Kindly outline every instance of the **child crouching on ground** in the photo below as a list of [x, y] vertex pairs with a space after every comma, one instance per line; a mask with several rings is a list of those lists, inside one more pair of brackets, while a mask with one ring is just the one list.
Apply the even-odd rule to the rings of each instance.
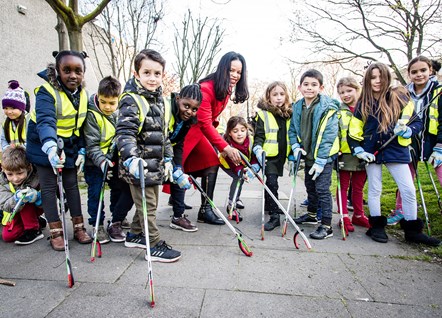
[[[0, 178], [0, 209], [4, 211], [2, 238], [5, 242], [14, 242], [18, 245], [28, 245], [44, 237], [40, 229], [39, 216], [44, 212], [41, 208], [41, 196], [39, 190], [39, 180], [36, 171], [31, 164], [27, 161], [25, 148], [21, 146], [10, 146], [3, 152], [2, 159], [2, 172]], [[18, 210], [13, 219], [12, 222], [8, 223], [9, 214], [13, 212], [14, 208], [19, 202]], [[46, 226], [46, 221], [42, 219], [42, 226]]]
[[[259, 172], [260, 168], [257, 160], [251, 149], [252, 149], [253, 142], [249, 136], [248, 124], [244, 118], [239, 116], [233, 116], [228, 120], [224, 138], [228, 143], [231, 146], [237, 149], [245, 155], [249, 160], [255, 172]], [[246, 179], [248, 181], [254, 178], [254, 174], [242, 165], [237, 166], [227, 157], [220, 156], [221, 168], [233, 179], [230, 187], [229, 196], [229, 201], [227, 209], [228, 214], [232, 205], [238, 209], [245, 208], [241, 201], [239, 206], [238, 204], [243, 184]], [[236, 202], [233, 202], [235, 192], [239, 180], [240, 183], [236, 198]], [[242, 221], [242, 217], [237, 210], [238, 221]]]

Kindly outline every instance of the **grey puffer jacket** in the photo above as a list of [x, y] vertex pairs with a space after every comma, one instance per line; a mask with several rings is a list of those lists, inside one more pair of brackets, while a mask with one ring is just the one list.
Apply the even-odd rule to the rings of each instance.
[[[167, 157], [173, 158], [173, 150], [170, 142], [165, 133], [165, 123], [164, 112], [165, 108], [161, 88], [154, 92], [147, 91], [135, 78], [131, 78], [127, 83], [124, 90], [123, 96], [119, 103], [119, 114], [116, 131], [116, 142], [120, 157], [119, 173], [120, 177], [130, 184], [139, 184], [139, 180], [134, 178], [123, 164], [126, 160], [132, 157], [143, 158], [147, 163], [147, 168], [148, 172], [145, 178], [146, 186], [159, 185], [163, 183], [164, 175], [164, 158]], [[140, 123], [140, 110], [136, 101], [131, 95], [125, 93], [133, 93], [143, 96], [147, 101], [149, 105], [149, 109], [143, 121]]]
[[[93, 94], [89, 100], [88, 107], [88, 111], [85, 122], [83, 128], [86, 144], [86, 152], [87, 156], [86, 165], [90, 166], [93, 165], [100, 167], [100, 165], [106, 158], [106, 157], [101, 148], [100, 143], [102, 136], [103, 130], [102, 132], [98, 124], [95, 115], [91, 112], [94, 111], [102, 115], [103, 119], [109, 121], [115, 128], [117, 123], [117, 112], [113, 113], [112, 115], [108, 116], [102, 113], [98, 106], [97, 95]], [[111, 153], [109, 158], [111, 160]]]

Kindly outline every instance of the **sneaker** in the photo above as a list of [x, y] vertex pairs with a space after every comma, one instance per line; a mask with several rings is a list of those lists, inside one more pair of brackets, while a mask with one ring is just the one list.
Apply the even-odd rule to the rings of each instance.
[[179, 218], [173, 217], [169, 226], [171, 227], [169, 228], [180, 230], [187, 232], [194, 232], [198, 230], [198, 229], [196, 226], [192, 224], [190, 220], [187, 219], [187, 215], [183, 215], [183, 216]]
[[318, 223], [318, 221], [316, 217], [314, 216], [312, 216], [308, 213], [305, 214], [294, 220], [296, 224], [310, 224], [314, 225]]
[[317, 239], [319, 240], [331, 237], [333, 236], [333, 232], [332, 228], [321, 224], [316, 230], [310, 234], [310, 237], [313, 239]]
[[303, 207], [308, 207], [309, 203], [309, 201], [310, 200], [306, 199], [302, 202], [301, 202], [300, 206]]
[[352, 220], [352, 224], [355, 225], [362, 226], [360, 227], [370, 228], [369, 219], [364, 215], [356, 216], [358, 215], [353, 215]]
[[347, 200], [347, 210], [352, 211], [354, 210], [354, 208], [352, 204], [351, 200]]
[[123, 231], [122, 224], [122, 222], [116, 222], [112, 223], [110, 222], [109, 221], [107, 230], [110, 240], [113, 242], [123, 242], [126, 240], [126, 236]]
[[[344, 216], [343, 218], [345, 230], [347, 235], [348, 235], [348, 232], [354, 232], [354, 227], [352, 223], [352, 222], [348, 216]], [[338, 223], [338, 227], [341, 228], [341, 220], [339, 220]]]
[[40, 228], [40, 230], [45, 229], [47, 225], [47, 221], [45, 217], [41, 216], [38, 217], [38, 221]]
[[28, 245], [33, 243], [38, 240], [42, 239], [44, 236], [41, 230], [25, 230], [23, 234], [14, 242], [17, 245]]
[[130, 229], [130, 224], [127, 219], [126, 217], [121, 223], [121, 227], [124, 229]]
[[387, 225], [395, 225], [399, 223], [401, 219], [403, 219], [404, 218], [403, 211], [398, 209], [398, 210], [393, 211], [387, 219]]
[[127, 231], [125, 243], [125, 247], [134, 248], [146, 248], [146, 240], [144, 234], [144, 233], [137, 234], [133, 234]]
[[110, 242], [110, 240], [108, 234], [104, 228], [104, 226], [103, 225], [99, 225], [97, 233], [96, 232], [97, 238], [97, 242], [98, 240], [100, 244], [105, 244], [109, 242]]
[[245, 208], [244, 204], [241, 199], [238, 199], [236, 202], [236, 208], [240, 209], [244, 209]]
[[316, 217], [318, 222], [319, 224], [322, 220], [322, 209], [318, 207], [317, 210], [317, 211]]
[[[173, 248], [169, 245], [163, 240], [162, 240], [150, 249], [152, 262], [158, 262], [169, 263], [177, 261], [181, 256], [181, 252], [171, 249]], [[145, 258], [147, 261], [147, 255], [146, 253]]]

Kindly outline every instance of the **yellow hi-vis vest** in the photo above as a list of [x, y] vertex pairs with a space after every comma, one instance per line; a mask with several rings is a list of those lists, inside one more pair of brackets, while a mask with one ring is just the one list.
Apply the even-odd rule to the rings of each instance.
[[[278, 138], [277, 134], [278, 134], [279, 127], [273, 114], [267, 111], [260, 110], [257, 114], [261, 119], [264, 123], [265, 136], [265, 140], [263, 145], [263, 149], [266, 153], [266, 156], [273, 157], [278, 155]], [[290, 149], [290, 144], [287, 132], [286, 137], [287, 147], [287, 151], [285, 155], [288, 156]], [[290, 119], [286, 119], [286, 127], [288, 133], [290, 122]]]
[[[348, 134], [354, 139], [358, 141], [363, 141], [364, 139], [363, 134], [364, 122], [361, 120], [353, 116], [350, 121]], [[411, 99], [403, 109], [401, 113], [401, 120], [406, 124], [408, 123], [413, 113], [414, 109], [414, 105]], [[398, 142], [400, 145], [405, 147], [411, 144], [413, 138], [404, 138], [398, 135]]]
[[[13, 121], [10, 121], [10, 124], [8, 128], [9, 130], [9, 137], [10, 139], [9, 144], [12, 145], [22, 145], [24, 144], [20, 142], [19, 134], [19, 130], [18, 128]], [[26, 114], [25, 116], [24, 125], [23, 130], [22, 128], [21, 138], [25, 144], [26, 141], [27, 123], [30, 117], [30, 114]], [[5, 127], [3, 122], [3, 128], [5, 131]]]
[[[41, 85], [51, 94], [55, 101], [57, 124], [57, 135], [65, 138], [69, 138], [74, 134], [79, 137], [80, 133], [80, 130], [86, 117], [87, 112], [88, 98], [86, 91], [83, 89], [80, 93], [80, 103], [77, 111], [65, 93], [57, 90], [49, 83]], [[35, 108], [31, 111], [31, 120], [36, 123], [36, 111]], [[36, 88], [34, 92], [36, 95], [41, 86]]]
[[[139, 110], [139, 117], [140, 125], [138, 129], [138, 133], [140, 133], [146, 116], [150, 109], [149, 103], [144, 96], [130, 92], [126, 92], [120, 95], [120, 101], [126, 94], [132, 97], [137, 105]], [[168, 136], [168, 132], [173, 128], [174, 122], [174, 118], [171, 113], [171, 101], [167, 98], [163, 98], [165, 110], [164, 111], [164, 120], [163, 127], [165, 136]]]
[[338, 113], [339, 117], [340, 140], [340, 152], [345, 153], [351, 153], [351, 152], [347, 139], [349, 124], [350, 121], [352, 117], [352, 115], [351, 111], [345, 109], [341, 109]]
[[[429, 133], [435, 135], [437, 135], [438, 129], [438, 117], [439, 119], [438, 106], [439, 98], [435, 98], [429, 107]], [[439, 87], [433, 91], [433, 95], [432, 98], [438, 94], [439, 94], [442, 89], [442, 87]]]
[[116, 131], [116, 127], [114, 125], [111, 121], [107, 119], [105, 115], [97, 111], [93, 110], [88, 110], [93, 114], [99, 127], [100, 131], [100, 148], [105, 156], [108, 152], [115, 136]]
[[[325, 130], [327, 125], [327, 123], [331, 116], [332, 116], [337, 112], [334, 110], [329, 110], [326, 115], [326, 116], [322, 118], [319, 124], [319, 130], [314, 152], [314, 158], [316, 159], [323, 136]], [[338, 153], [339, 151], [340, 146], [339, 141], [339, 136], [336, 136], [331, 149], [330, 150], [329, 156], [332, 156]]]

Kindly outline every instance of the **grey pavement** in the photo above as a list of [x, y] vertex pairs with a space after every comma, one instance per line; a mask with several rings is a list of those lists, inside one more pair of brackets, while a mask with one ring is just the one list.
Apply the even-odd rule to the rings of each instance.
[[[237, 240], [226, 226], [198, 224], [198, 232], [190, 233], [169, 229], [172, 210], [167, 204], [168, 196], [161, 193], [157, 217], [162, 239], [183, 253], [179, 262], [169, 264], [153, 263], [153, 272], [156, 304], [155, 308], [148, 307], [147, 266], [142, 249], [125, 248], [123, 244], [111, 243], [102, 246], [103, 256], [91, 264], [89, 254], [91, 248], [70, 240], [71, 261], [76, 282], [73, 288], [68, 289], [64, 253], [51, 250], [46, 238], [28, 246], [17, 246], [0, 241], [0, 277], [17, 282], [15, 287], [0, 285], [0, 317], [263, 317], [442, 317], [442, 270], [441, 265], [415, 260], [422, 252], [394, 237], [386, 244], [376, 243], [366, 236], [364, 229], [359, 227], [344, 242], [337, 226], [338, 215], [334, 214], [334, 237], [321, 241], [310, 240], [313, 248], [309, 252], [299, 237], [300, 249], [296, 251], [292, 238], [295, 230], [289, 225], [287, 237], [282, 238], [280, 228], [265, 233], [265, 240], [260, 240], [261, 208], [261, 184], [256, 180], [244, 185], [242, 199], [246, 206], [242, 213], [244, 221], [237, 225], [253, 252], [253, 257], [246, 257], [238, 247]], [[230, 179], [220, 170], [214, 201], [224, 214]], [[194, 207], [188, 211], [189, 219], [196, 223], [200, 194], [192, 189], [186, 194], [186, 202]], [[283, 206], [287, 205], [292, 182], [284, 176], [280, 181], [280, 196]], [[306, 212], [298, 205], [306, 197], [302, 179], [298, 178], [295, 194], [298, 214]], [[86, 192], [82, 188], [83, 212], [86, 217]], [[303, 226], [307, 235], [316, 228], [311, 226]], [[43, 233], [48, 236], [48, 228]]]

